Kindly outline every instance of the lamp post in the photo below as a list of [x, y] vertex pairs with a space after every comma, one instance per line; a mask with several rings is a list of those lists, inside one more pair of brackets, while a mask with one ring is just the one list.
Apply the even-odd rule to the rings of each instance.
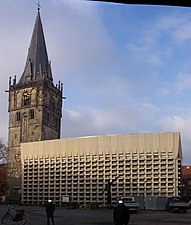
[[145, 179], [144, 182], [144, 211], [146, 208], [146, 195], [147, 197], [146, 192], [147, 179]]

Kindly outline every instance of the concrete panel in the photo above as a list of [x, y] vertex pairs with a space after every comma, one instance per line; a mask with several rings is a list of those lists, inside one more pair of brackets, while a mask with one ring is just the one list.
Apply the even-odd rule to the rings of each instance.
[[158, 133], [153, 133], [152, 137], [153, 135], [152, 139], [153, 137], [153, 152], [158, 152], [159, 154], [160, 150], [160, 136], [159, 138], [160, 134]]
[[138, 147], [139, 153], [144, 153], [145, 149], [146, 149], [145, 140], [145, 135], [144, 134], [140, 134], [138, 140]]
[[145, 138], [146, 148], [146, 152], [149, 153], [149, 152], [152, 153], [153, 151], [153, 134], [151, 133], [147, 133], [149, 134], [145, 134]]
[[116, 135], [112, 135], [114, 136], [111, 136], [111, 153], [113, 154], [117, 153], [118, 145], [118, 140]]

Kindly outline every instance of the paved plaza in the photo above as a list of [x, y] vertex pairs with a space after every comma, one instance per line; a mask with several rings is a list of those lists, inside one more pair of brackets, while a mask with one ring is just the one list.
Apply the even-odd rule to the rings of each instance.
[[[113, 220], [112, 216], [113, 210], [111, 209], [95, 209], [97, 210], [89, 209], [71, 209], [57, 208], [55, 214], [55, 225], [113, 225]], [[129, 224], [130, 225], [170, 225], [191, 224], [191, 209], [186, 213], [173, 213], [161, 211], [147, 211], [141, 210], [136, 214], [131, 214], [131, 218]], [[46, 218], [45, 209], [42, 207], [24, 207], [26, 211], [26, 215], [28, 220], [27, 225], [46, 225]], [[0, 216], [1, 218], [6, 211], [8, 206], [0, 205]], [[19, 206], [14, 208], [20, 208]]]

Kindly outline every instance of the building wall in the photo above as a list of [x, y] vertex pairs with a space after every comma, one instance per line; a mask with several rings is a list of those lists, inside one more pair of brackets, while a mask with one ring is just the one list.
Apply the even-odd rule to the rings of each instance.
[[191, 197], [191, 165], [184, 165], [186, 166], [182, 166], [182, 175], [183, 181], [182, 192], [183, 196], [184, 196], [190, 199]]
[[21, 176], [20, 178], [21, 170], [20, 143], [47, 140], [56, 139], [60, 139], [60, 129], [62, 102], [62, 93], [60, 89], [47, 81], [43, 80], [36, 82], [32, 82], [24, 84], [16, 84], [16, 80], [11, 84], [10, 82], [9, 93], [9, 124], [8, 147], [8, 174], [7, 178], [9, 186], [14, 188], [21, 189]]
[[181, 146], [180, 133], [158, 133], [136, 134], [72, 138], [67, 139], [25, 143], [21, 145], [22, 173], [22, 199], [23, 203], [41, 203], [51, 198], [55, 203], [62, 204], [62, 196], [69, 195], [71, 201], [83, 205], [95, 202], [105, 206], [107, 193], [103, 191], [109, 179], [111, 180], [118, 176], [120, 176], [112, 186], [112, 201], [115, 202], [117, 196], [131, 195], [138, 196], [174, 196], [178, 195], [178, 188], [181, 178], [181, 165], [182, 151]]

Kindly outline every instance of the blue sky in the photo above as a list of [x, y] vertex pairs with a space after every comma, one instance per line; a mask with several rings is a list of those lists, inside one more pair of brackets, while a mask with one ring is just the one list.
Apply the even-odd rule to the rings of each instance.
[[[191, 134], [191, 39], [191, 9], [182, 7], [130, 5], [83, 1], [85, 0], [43, 0], [41, 4], [41, 15], [49, 57], [52, 63], [52, 69], [55, 84], [60, 80], [64, 83], [64, 90], [67, 98], [64, 103], [62, 123], [62, 137], [72, 137], [94, 135], [119, 134], [175, 131], [181, 133], [184, 164], [191, 164], [190, 150], [191, 146], [190, 138]], [[1, 31], [0, 40], [0, 65], [1, 79], [0, 88], [1, 92], [0, 97], [1, 110], [0, 115], [0, 137], [7, 139], [8, 115], [7, 111], [8, 105], [8, 95], [4, 92], [8, 87], [8, 77], [16, 75], [19, 79], [23, 71], [29, 45], [37, 11], [36, 1], [27, 1], [1, 0], [0, 15], [0, 27]]]

